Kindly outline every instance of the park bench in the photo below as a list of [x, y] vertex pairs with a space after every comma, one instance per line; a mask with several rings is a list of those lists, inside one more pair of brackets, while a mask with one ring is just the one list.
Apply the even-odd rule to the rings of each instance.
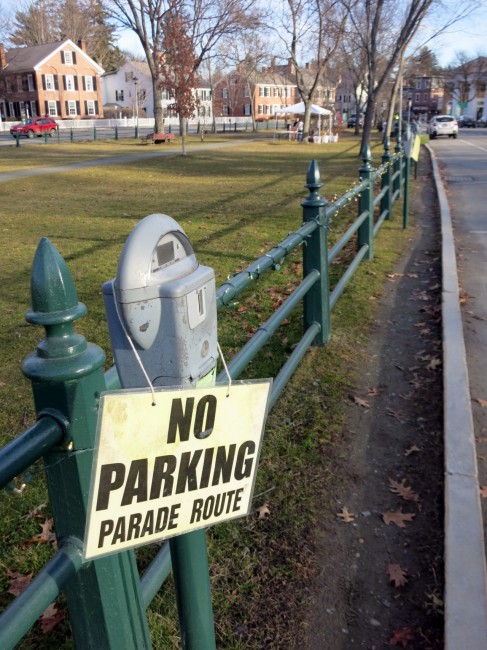
[[170, 133], [150, 133], [140, 138], [143, 143], [147, 144], [152, 141], [154, 144], [159, 144], [163, 142], [170, 142], [175, 139], [174, 134]]

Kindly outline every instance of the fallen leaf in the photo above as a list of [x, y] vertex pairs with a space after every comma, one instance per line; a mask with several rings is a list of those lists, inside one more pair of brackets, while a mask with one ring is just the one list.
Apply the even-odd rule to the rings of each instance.
[[55, 535], [52, 529], [53, 525], [53, 518], [45, 520], [42, 524], [38, 524], [41, 526], [42, 532], [28, 540], [24, 543], [30, 544], [31, 543], [55, 543], [56, 539]]
[[31, 511], [25, 516], [26, 519], [33, 518], [41, 518], [45, 516], [45, 515], [40, 514], [42, 510], [46, 508], [48, 504], [42, 503]]
[[259, 519], [265, 519], [269, 514], [270, 516], [270, 510], [268, 504], [265, 504], [260, 507], [256, 509], [259, 514]]
[[25, 575], [21, 574], [17, 572], [13, 572], [7, 571], [8, 575], [11, 580], [7, 592], [16, 597], [20, 595], [30, 583], [34, 574], [32, 573]]
[[354, 403], [366, 409], [370, 408], [370, 407], [369, 403], [365, 400], [356, 396], [351, 396], [352, 400], [353, 398]]
[[476, 398], [475, 402], [476, 401], [481, 407], [487, 407], [487, 400], [479, 399], [481, 398]]
[[394, 479], [389, 479], [390, 491], [401, 496], [404, 500], [409, 501], [419, 501], [419, 495], [413, 491], [411, 487], [405, 485], [405, 477], [400, 483], [393, 480]]
[[480, 496], [483, 498], [487, 498], [487, 485], [483, 486], [480, 486]]
[[404, 455], [407, 456], [415, 452], [420, 452], [421, 450], [416, 445], [412, 445], [411, 447], [405, 450]]
[[386, 411], [387, 415], [391, 417], [393, 417], [400, 420], [404, 419], [405, 416], [403, 412], [399, 411], [394, 411], [393, 409], [389, 408], [387, 408]]
[[426, 368], [429, 370], [434, 370], [439, 366], [441, 365], [441, 360], [437, 358], [433, 358], [427, 366]]
[[376, 387], [372, 387], [368, 389], [367, 395], [370, 396], [375, 396], [373, 397], [380, 395], [382, 391], [382, 389]]
[[389, 640], [389, 646], [392, 647], [401, 644], [403, 648], [407, 648], [408, 642], [415, 640], [415, 634], [414, 629], [410, 628], [400, 628], [396, 630], [395, 629], [393, 637]]
[[388, 564], [387, 573], [391, 582], [393, 582], [395, 587], [400, 587], [406, 585], [408, 581], [407, 576], [407, 572], [398, 564]]
[[52, 603], [44, 612], [39, 619], [42, 633], [46, 634], [52, 631], [59, 623], [65, 619], [65, 611], [59, 610], [55, 603]]
[[354, 521], [356, 515], [348, 511], [347, 507], [343, 507], [341, 512], [337, 513], [337, 517], [341, 518], [345, 523], [350, 523]]
[[405, 521], [411, 521], [415, 517], [415, 513], [403, 513], [401, 509], [400, 511], [382, 513], [384, 523], [387, 525], [393, 523], [401, 528], [405, 528]]

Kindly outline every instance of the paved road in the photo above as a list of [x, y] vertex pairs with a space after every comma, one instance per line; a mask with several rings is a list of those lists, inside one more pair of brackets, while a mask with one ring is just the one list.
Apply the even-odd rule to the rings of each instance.
[[[468, 370], [474, 422], [474, 429], [477, 442], [477, 457], [480, 485], [487, 486], [487, 273], [487, 129], [468, 130], [462, 128], [457, 140], [439, 138], [431, 143], [442, 167], [453, 220], [455, 245], [464, 304], [462, 310]], [[487, 498], [483, 498], [484, 534], [487, 540]]]
[[[469, 130], [462, 129], [456, 141], [449, 139], [437, 139], [431, 143], [439, 160], [451, 210], [461, 293], [463, 328], [466, 352], [477, 460], [479, 487], [484, 486], [487, 493], [487, 277], [487, 129]], [[484, 540], [487, 540], [487, 496], [480, 499], [483, 519]]]

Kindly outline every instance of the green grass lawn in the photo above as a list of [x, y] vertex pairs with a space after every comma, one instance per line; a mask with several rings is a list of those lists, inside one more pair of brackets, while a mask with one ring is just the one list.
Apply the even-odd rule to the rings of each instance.
[[[182, 158], [175, 144], [170, 145], [175, 155], [14, 180], [0, 184], [1, 276], [0, 303], [0, 444], [4, 444], [34, 422], [30, 386], [21, 373], [22, 359], [34, 349], [44, 332], [27, 324], [24, 317], [30, 305], [30, 269], [39, 237], [48, 236], [67, 261], [76, 283], [79, 299], [88, 306], [88, 316], [76, 322], [76, 330], [107, 351], [107, 364], [112, 364], [100, 285], [114, 276], [125, 239], [141, 218], [156, 211], [168, 214], [182, 225], [194, 246], [199, 262], [215, 268], [217, 284], [267, 251], [302, 224], [301, 201], [307, 197], [306, 174], [310, 159], [318, 160], [324, 185], [321, 194], [330, 200], [348, 190], [358, 179], [358, 139], [346, 133], [338, 144], [315, 145], [235, 138], [236, 146], [213, 151], [199, 147]], [[262, 648], [277, 625], [284, 635], [287, 628], [299, 625], [301, 608], [306, 608], [305, 591], [300, 589], [312, 565], [309, 552], [316, 516], [316, 498], [334, 478], [330, 454], [343, 426], [343, 409], [359, 363], [375, 307], [371, 298], [380, 295], [384, 278], [408, 240], [399, 215], [381, 230], [374, 261], [363, 265], [333, 312], [333, 339], [325, 348], [311, 350], [269, 418], [255, 493], [255, 508], [268, 504], [271, 515], [260, 520], [255, 513], [245, 519], [213, 528], [208, 535], [212, 585], [218, 648]], [[41, 464], [34, 466], [32, 478], [21, 496], [3, 491], [0, 503], [0, 600], [3, 609], [13, 597], [7, 593], [12, 574], [37, 572], [53, 551], [48, 544], [25, 544], [39, 532], [39, 520], [26, 515], [47, 501]], [[219, 315], [219, 341], [228, 360], [294, 285], [301, 271], [300, 252]], [[0, 173], [37, 166], [61, 166], [74, 162], [155, 151], [138, 143], [123, 141], [0, 148]], [[252, 364], [245, 376], [272, 376], [299, 338], [301, 314], [298, 310], [279, 331], [275, 339]], [[170, 580], [149, 608], [154, 648], [179, 648], [177, 619]], [[66, 621], [45, 636], [37, 624], [20, 648], [72, 648], [69, 626]], [[330, 227], [330, 241], [334, 241], [357, 215], [354, 201], [334, 217]], [[138, 551], [139, 566], [145, 567], [157, 549], [151, 546]], [[381, 151], [378, 141], [373, 148], [374, 164], [379, 166]], [[226, 141], [224, 136], [208, 137], [203, 144]], [[201, 141], [190, 138], [189, 146]]]

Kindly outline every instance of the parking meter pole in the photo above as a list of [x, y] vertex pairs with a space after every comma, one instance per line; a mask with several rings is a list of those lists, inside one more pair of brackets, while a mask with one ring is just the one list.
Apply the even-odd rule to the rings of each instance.
[[[176, 386], [185, 388], [213, 385], [218, 354], [215, 277], [213, 270], [198, 263], [192, 247], [181, 227], [167, 215], [153, 214], [140, 221], [125, 244], [118, 266], [116, 279], [103, 286], [110, 338], [118, 374], [122, 387], [137, 389], [144, 386]], [[181, 631], [183, 650], [212, 650], [216, 649], [206, 543], [204, 530], [197, 530], [174, 537], [169, 540]], [[129, 335], [133, 344], [138, 346], [137, 357], [128, 341]]]
[[216, 648], [207, 552], [206, 545], [205, 530], [200, 530], [170, 539], [170, 547], [178, 610], [183, 650], [212, 650]]

